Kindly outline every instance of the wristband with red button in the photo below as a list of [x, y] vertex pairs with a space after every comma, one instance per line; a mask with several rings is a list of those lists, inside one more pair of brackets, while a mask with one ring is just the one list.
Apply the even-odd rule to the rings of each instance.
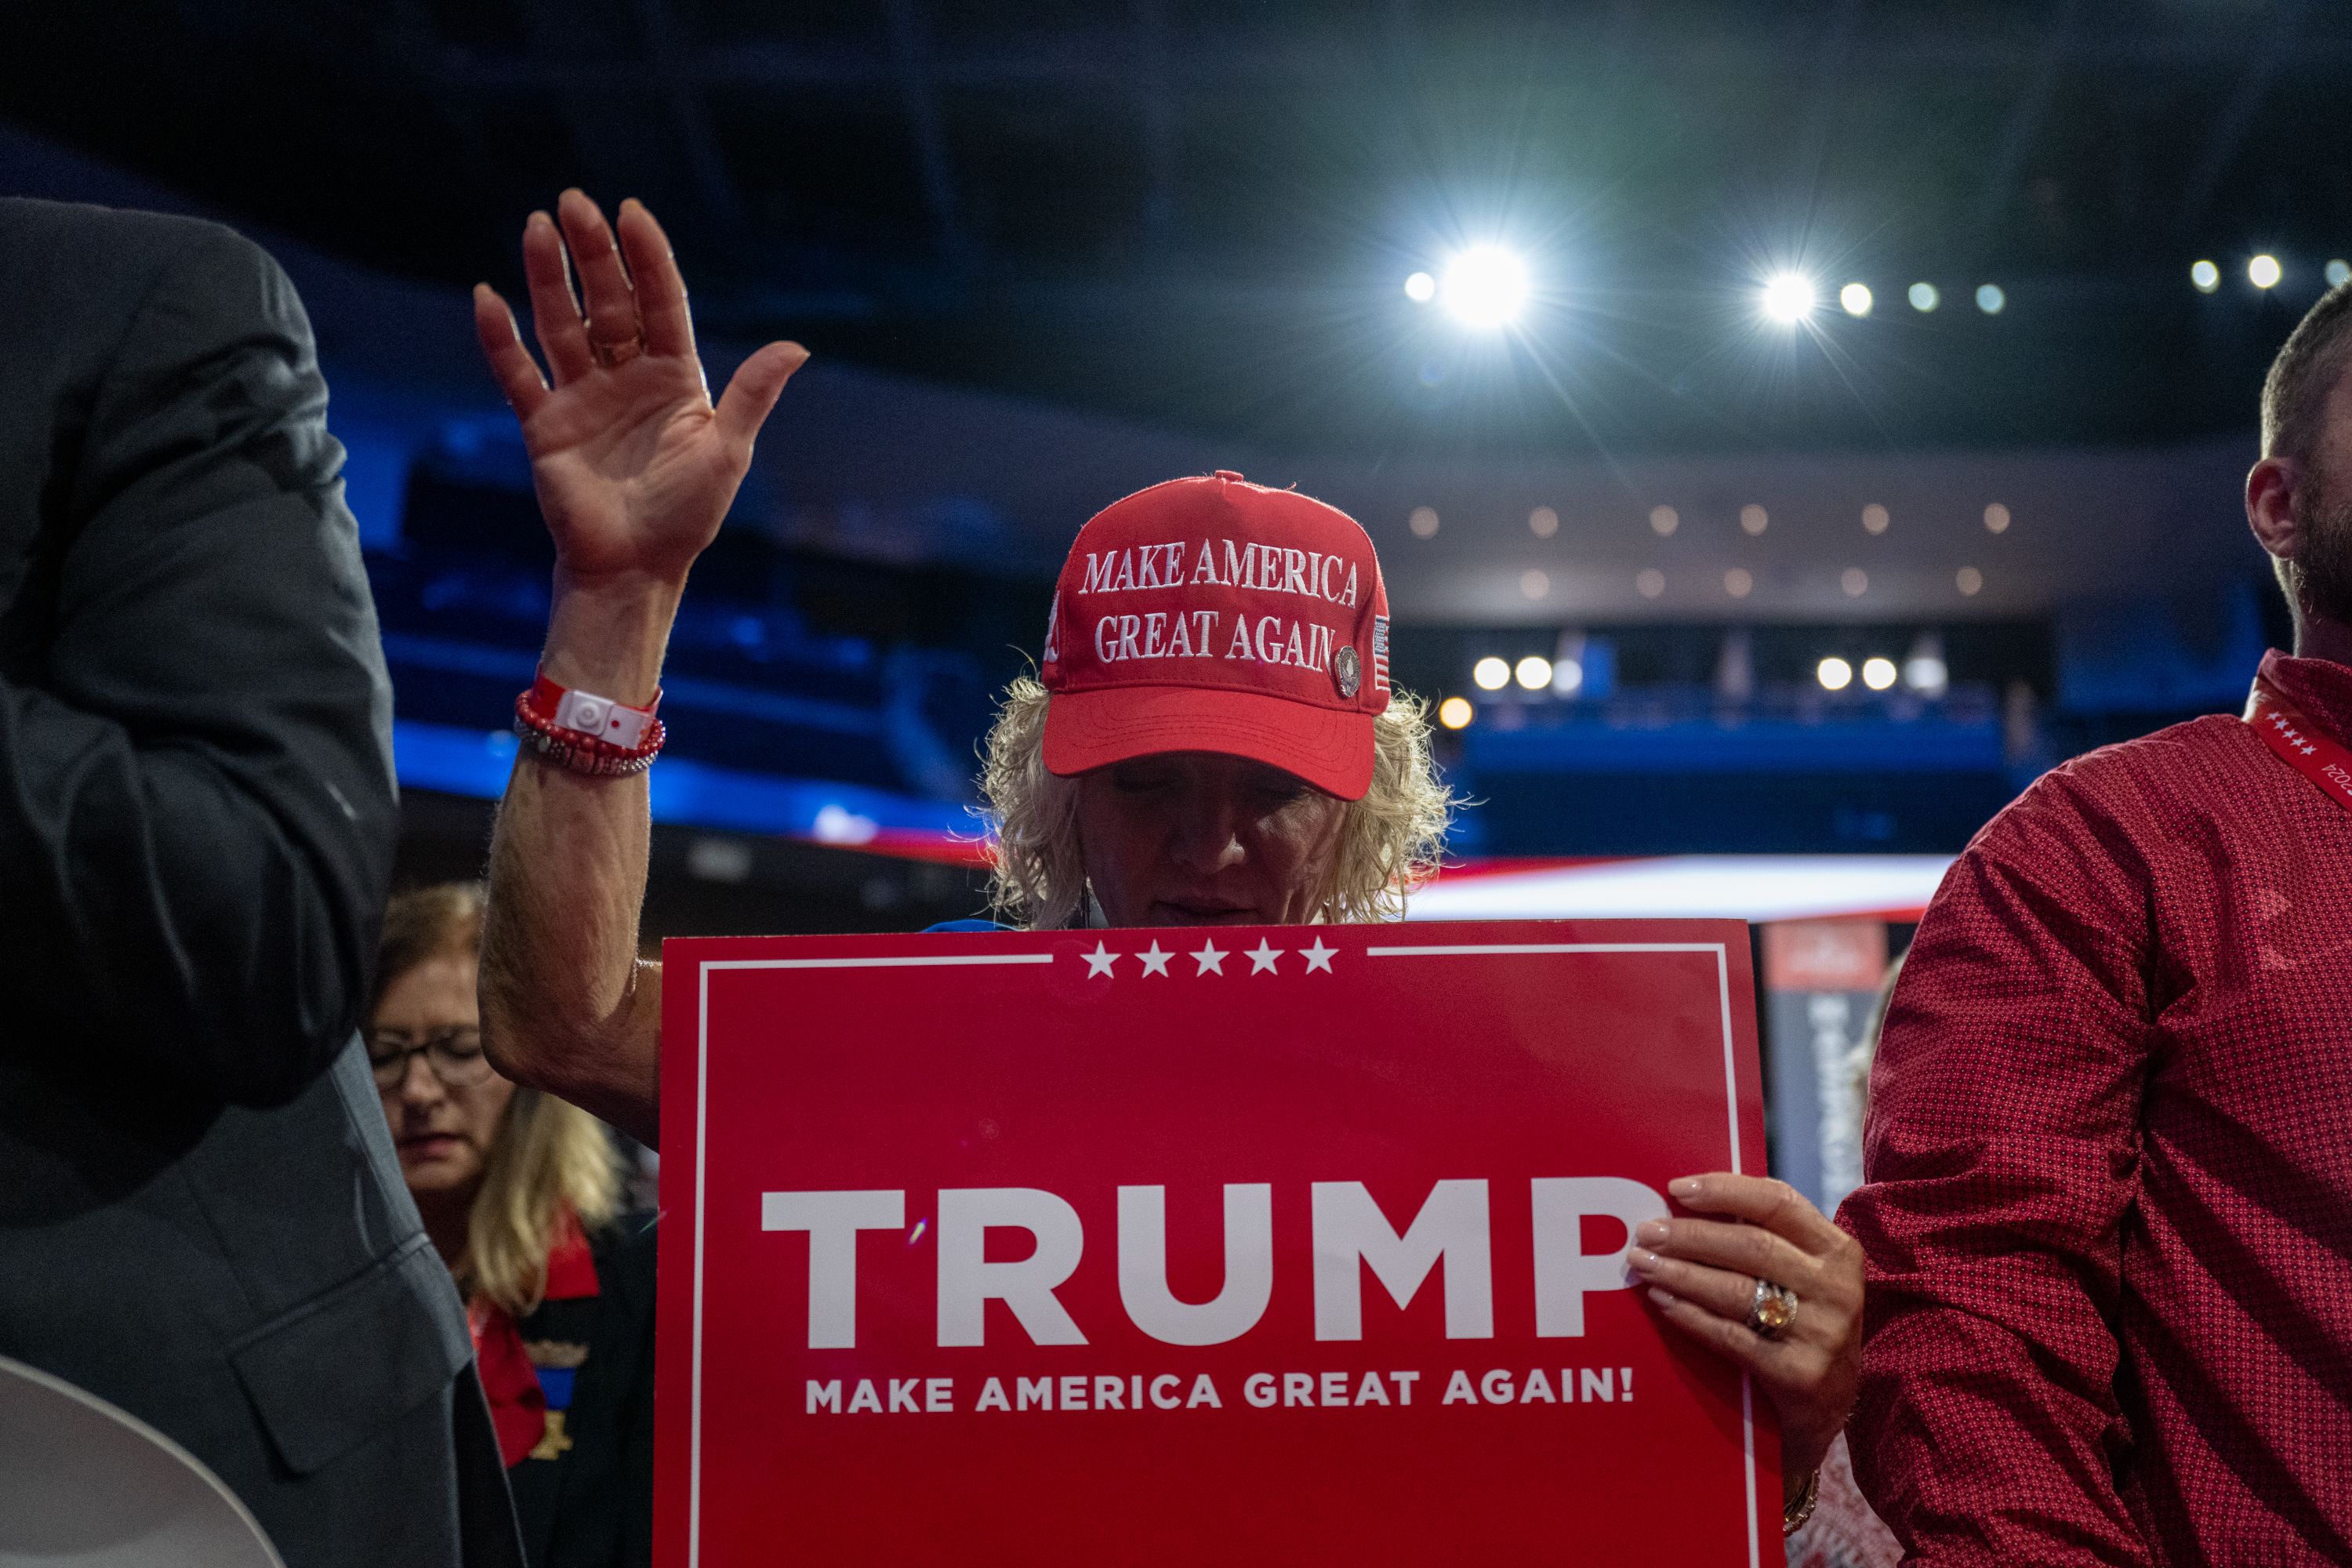
[[667, 739], [664, 726], [656, 714], [659, 700], [644, 709], [633, 708], [606, 697], [558, 685], [541, 673], [537, 676], [532, 688], [516, 699], [516, 732], [542, 759], [577, 773], [604, 776], [635, 773], [649, 766]]

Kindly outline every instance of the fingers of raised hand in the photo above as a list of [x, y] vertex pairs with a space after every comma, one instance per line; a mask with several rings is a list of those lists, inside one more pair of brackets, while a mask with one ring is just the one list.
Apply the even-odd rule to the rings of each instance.
[[614, 237], [595, 202], [576, 188], [564, 191], [558, 204], [559, 217], [582, 287], [586, 310], [585, 332], [588, 343], [608, 365], [625, 359], [641, 346], [641, 331], [635, 298]]
[[487, 284], [477, 284], [473, 297], [474, 317], [478, 338], [495, 378], [519, 417], [526, 418], [547, 395], [547, 386], [539, 368], [520, 341], [518, 325], [507, 301]]
[[577, 302], [572, 296], [563, 239], [552, 220], [543, 212], [534, 212], [527, 222], [521, 247], [532, 308], [534, 333], [548, 362], [553, 383], [560, 387], [593, 371], [594, 363]]
[[686, 357], [694, 353], [695, 346], [686, 291], [667, 238], [652, 213], [634, 197], [622, 203], [615, 225], [635, 291], [636, 307], [648, 353]]
[[746, 458], [762, 423], [773, 407], [786, 382], [809, 359], [808, 352], [796, 342], [771, 342], [742, 363], [730, 379], [717, 405], [717, 420], [723, 434]]

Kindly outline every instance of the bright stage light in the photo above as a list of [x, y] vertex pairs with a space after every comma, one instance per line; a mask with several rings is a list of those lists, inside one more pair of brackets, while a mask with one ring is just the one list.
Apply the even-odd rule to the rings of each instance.
[[1749, 503], [1742, 507], [1739, 515], [1740, 525], [1744, 531], [1752, 536], [1759, 536], [1766, 531], [1769, 519], [1768, 510], [1760, 504]]
[[1925, 313], [1934, 311], [1940, 304], [1940, 292], [1933, 284], [1922, 281], [1914, 283], [1907, 290], [1908, 301], [1916, 310]]
[[1987, 283], [1979, 287], [1975, 294], [1975, 300], [1979, 310], [1989, 315], [1999, 314], [2006, 307], [2006, 292], [1996, 284]]
[[1727, 570], [1725, 575], [1725, 588], [1727, 595], [1736, 599], [1743, 599], [1752, 592], [1754, 583], [1752, 574], [1746, 568], [1735, 567]]
[[1432, 507], [1421, 506], [1412, 510], [1408, 520], [1410, 531], [1418, 538], [1426, 539], [1433, 537], [1439, 531], [1440, 521], [1438, 513]]
[[1438, 295], [1449, 311], [1465, 325], [1482, 330], [1498, 330], [1515, 321], [1526, 305], [1531, 289], [1527, 263], [1517, 254], [1499, 246], [1481, 245], [1469, 247], [1454, 257], [1446, 265]]
[[1811, 279], [1795, 272], [1780, 272], [1766, 280], [1761, 291], [1761, 307], [1769, 319], [1792, 326], [1807, 319], [1815, 309], [1818, 296], [1816, 286]]
[[1841, 305], [1849, 315], [1858, 318], [1867, 317], [1873, 309], [1874, 298], [1872, 291], [1866, 285], [1857, 281], [1849, 283], [1841, 289], [1839, 298]]
[[2335, 258], [2326, 262], [2324, 274], [2327, 283], [2332, 287], [2340, 287], [2348, 281], [2352, 281], [2352, 263], [2341, 258]]
[[1554, 668], [1552, 661], [1540, 656], [1529, 655], [1518, 660], [1514, 671], [1515, 678], [1521, 688], [1530, 691], [1544, 689], [1552, 684]]
[[1931, 698], [1943, 697], [1948, 686], [1948, 670], [1943, 656], [1941, 639], [1936, 633], [1921, 633], [1902, 667], [1904, 684], [1913, 690]]
[[2200, 292], [2210, 294], [2218, 289], [2221, 279], [2220, 268], [2210, 259], [2199, 259], [2193, 263], [2189, 270], [2192, 285]]
[[2248, 265], [2248, 279], [2258, 289], [2267, 289], [2278, 284], [2283, 275], [2282, 266], [2275, 257], [2266, 254], [2252, 257]]
[[1872, 657], [1864, 661], [1861, 672], [1864, 682], [1871, 689], [1883, 691], [1892, 687], [1897, 679], [1898, 673], [1894, 661], [1883, 657]]
[[1433, 300], [1437, 292], [1437, 280], [1430, 272], [1417, 270], [1410, 274], [1404, 283], [1404, 290], [1408, 298], [1417, 303], [1428, 303]]
[[1852, 682], [1853, 672], [1850, 664], [1843, 658], [1832, 656], [1822, 659], [1817, 667], [1817, 679], [1824, 689], [1832, 691], [1843, 690]]
[[1562, 697], [1573, 697], [1580, 689], [1583, 679], [1583, 672], [1580, 662], [1573, 658], [1562, 658], [1554, 662], [1551, 686], [1555, 695]]
[[1460, 731], [1469, 725], [1475, 714], [1475, 709], [1467, 700], [1458, 696], [1445, 698], [1439, 705], [1437, 714], [1440, 724], [1448, 730]]
[[1972, 596], [1980, 591], [1983, 585], [1983, 577], [1981, 572], [1974, 566], [1962, 566], [1956, 574], [1956, 586], [1964, 596]]
[[1559, 524], [1559, 518], [1556, 510], [1548, 506], [1538, 506], [1531, 510], [1528, 519], [1530, 531], [1538, 538], [1549, 539], [1557, 533]]
[[1874, 535], [1884, 534], [1891, 524], [1891, 514], [1884, 505], [1873, 502], [1865, 506], [1861, 512], [1861, 521], [1866, 531]]
[[1499, 657], [1488, 656], [1477, 660], [1473, 668], [1473, 680], [1479, 689], [1491, 691], [1502, 689], [1510, 680], [1510, 669], [1507, 662]]
[[1986, 506], [1982, 514], [1984, 526], [1988, 531], [1996, 534], [2003, 533], [2011, 524], [2011, 513], [2007, 506], [2000, 502], [1993, 502]]

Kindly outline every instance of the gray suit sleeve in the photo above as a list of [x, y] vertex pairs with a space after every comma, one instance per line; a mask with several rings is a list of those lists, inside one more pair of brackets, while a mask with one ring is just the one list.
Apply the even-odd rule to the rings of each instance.
[[48, 659], [39, 679], [0, 687], [0, 1052], [69, 1049], [99, 1065], [166, 1074], [230, 1102], [270, 1104], [296, 1094], [343, 1046], [362, 1004], [396, 828], [388, 685], [353, 522], [341, 500], [341, 449], [325, 430], [326, 393], [299, 300], [274, 261], [227, 230], [194, 226], [133, 312], [92, 392], [81, 445], [42, 504], [68, 517]]

